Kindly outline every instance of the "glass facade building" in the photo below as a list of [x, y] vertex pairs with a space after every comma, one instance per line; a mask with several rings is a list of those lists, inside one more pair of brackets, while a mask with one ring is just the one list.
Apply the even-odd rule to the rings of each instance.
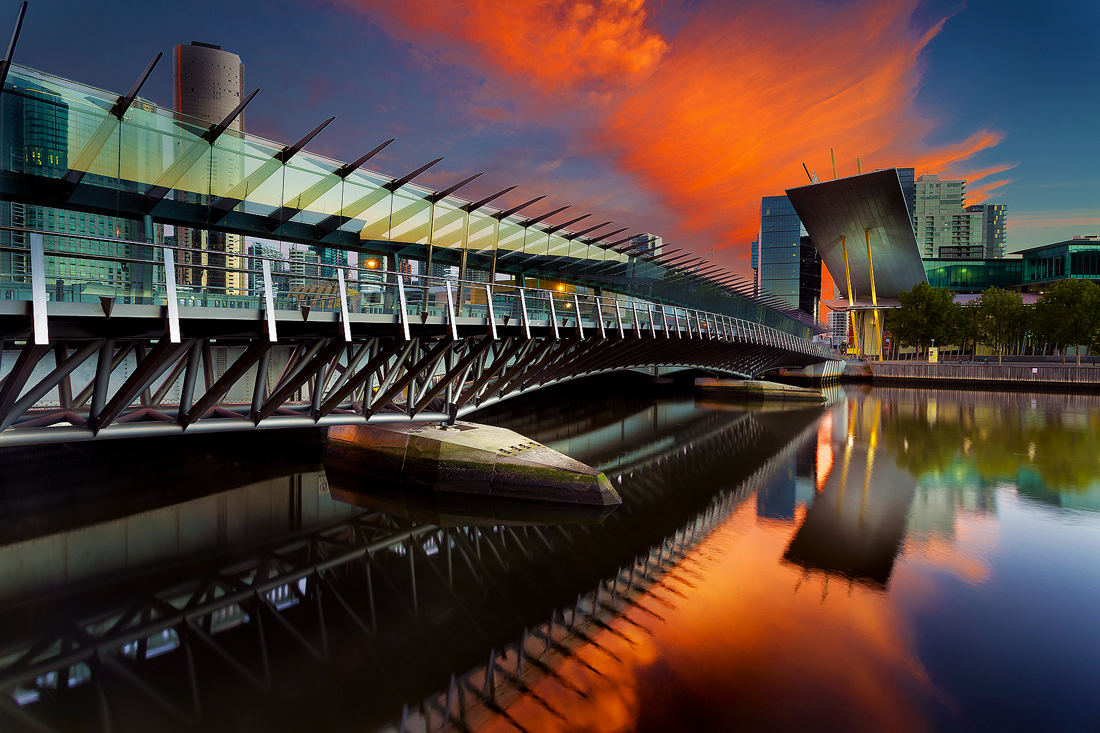
[[1100, 280], [1100, 240], [1095, 236], [1084, 236], [1061, 242], [1029, 249], [1021, 252], [1024, 264], [1023, 283], [1038, 285], [1068, 278], [1078, 278]]
[[916, 197], [915, 168], [896, 168], [905, 200], [911, 218], [915, 223]]
[[[146, 268], [130, 263], [110, 262], [96, 257], [128, 259], [132, 253], [130, 244], [113, 244], [102, 239], [130, 240], [146, 238], [142, 222], [120, 217], [34, 205], [5, 200], [0, 206], [0, 220], [4, 225], [86, 236], [90, 239], [46, 235], [44, 242], [51, 251], [68, 251], [93, 258], [45, 257], [46, 272], [55, 282], [49, 295], [52, 299], [70, 301], [101, 295], [110, 297], [122, 293], [140, 297], [148, 286]], [[22, 87], [23, 94], [7, 101], [3, 109], [5, 130], [13, 132], [3, 137], [3, 155], [6, 160], [46, 177], [63, 177], [71, 166], [67, 137], [74, 122], [70, 114], [70, 105], [47, 86], [28, 80]], [[0, 254], [0, 277], [9, 281], [28, 271], [27, 255], [18, 252], [6, 251]], [[0, 235], [0, 243], [20, 249], [27, 247], [26, 234], [4, 230]], [[118, 146], [107, 144], [104, 154], [118, 156]], [[88, 179], [95, 182], [97, 173], [89, 171]]]
[[993, 286], [1005, 289], [1019, 289], [1023, 282], [1024, 260], [1013, 258], [989, 258], [968, 260], [948, 259], [924, 259], [924, 266], [929, 284], [937, 288], [948, 288], [954, 292], [963, 293], [979, 293]]
[[789, 199], [785, 196], [767, 196], [762, 198], [759, 237], [754, 247], [760, 295], [770, 295], [778, 299], [788, 308], [810, 314], [814, 313], [816, 301], [820, 299], [821, 276], [821, 260]]

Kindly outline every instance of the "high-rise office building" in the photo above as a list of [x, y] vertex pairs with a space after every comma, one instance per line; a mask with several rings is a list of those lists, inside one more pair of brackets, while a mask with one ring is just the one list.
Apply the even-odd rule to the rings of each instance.
[[[982, 217], [980, 225], [983, 240], [985, 258], [1002, 258], [1005, 253], [1007, 223], [1006, 218], [1006, 206], [998, 204], [978, 204], [967, 207], [967, 212], [971, 214], [981, 213]], [[976, 217], [971, 220], [977, 223]], [[972, 230], [971, 238], [975, 236]]]
[[315, 252], [294, 247], [289, 250], [289, 261], [290, 285], [292, 293], [302, 293], [308, 289], [316, 290], [318, 286], [317, 278], [321, 270], [319, 257]]
[[799, 301], [798, 310], [816, 316], [821, 295], [822, 279], [822, 258], [816, 247], [812, 243], [809, 236], [801, 236], [799, 247]]
[[269, 258], [276, 261], [269, 263], [269, 268], [274, 282], [284, 271], [283, 255], [278, 247], [264, 242], [254, 241], [247, 248], [247, 269], [249, 270], [247, 287], [249, 295], [261, 298], [265, 296], [262, 272], [262, 258]]
[[659, 236], [647, 233], [643, 233], [632, 237], [629, 241], [627, 247], [632, 253], [641, 254], [646, 254], [654, 256], [661, 256], [663, 249], [663, 239]]
[[315, 245], [310, 245], [310, 249], [317, 255], [321, 264], [321, 276], [327, 278], [336, 278], [336, 267], [346, 268], [348, 264], [348, 254], [346, 250], [339, 249]]
[[[244, 95], [244, 66], [238, 55], [224, 51], [220, 46], [194, 41], [189, 45], [177, 45], [174, 50], [174, 95], [176, 111], [211, 124], [221, 122], [238, 106]], [[242, 295], [248, 291], [247, 276], [239, 270], [243, 269], [244, 238], [237, 235], [184, 228], [180, 240], [181, 246], [194, 250], [182, 256], [180, 285]], [[216, 198], [226, 193], [243, 178], [243, 154], [235, 155], [231, 136], [212, 159], [209, 180], [211, 198]], [[229, 129], [244, 132], [244, 120], [242, 115], [234, 120]]]
[[915, 202], [916, 196], [915, 173], [915, 168], [896, 168], [903, 193], [910, 216], [911, 220], [915, 220]]
[[[963, 227], [965, 187], [965, 180], [942, 180], [936, 174], [925, 174], [916, 180], [914, 229], [922, 258], [969, 257], [969, 222]], [[964, 252], [964, 242], [960, 234], [966, 232]]]
[[760, 227], [756, 248], [757, 274], [759, 294], [775, 296], [785, 307], [814, 315], [816, 303], [820, 298], [821, 276], [821, 260], [786, 195], [762, 197]]
[[[94, 299], [100, 296], [113, 296], [138, 302], [151, 296], [149, 266], [116, 260], [134, 257], [144, 258], [148, 253], [134, 254], [126, 242], [113, 243], [105, 240], [146, 239], [142, 224], [118, 217], [3, 201], [0, 205], [0, 221], [10, 226], [93, 237], [98, 239], [44, 235], [45, 251], [91, 255], [94, 259], [48, 255], [44, 260], [46, 276], [52, 283], [48, 296], [56, 300]], [[5, 139], [3, 154], [14, 168], [52, 178], [62, 178], [69, 170], [68, 147], [70, 134], [91, 134], [92, 130], [75, 132], [69, 128], [95, 124], [89, 116], [71, 117], [68, 103], [29, 79], [15, 78], [12, 82], [14, 91], [4, 105], [5, 129], [15, 131]], [[22, 282], [29, 270], [29, 255], [18, 252], [2, 252], [0, 256], [0, 277], [9, 282]], [[3, 231], [0, 235], [0, 241], [15, 248], [28, 247], [28, 236], [22, 232]], [[105, 160], [118, 160], [118, 137], [106, 142], [101, 157]], [[114, 172], [93, 169], [87, 172], [84, 181], [94, 183], [98, 177]], [[143, 138], [139, 131], [132, 144], [143, 144]], [[112, 257], [115, 261], [102, 260], [96, 257]], [[157, 151], [145, 151], [151, 156]]]
[[759, 241], [753, 240], [750, 246], [750, 265], [753, 272], [753, 296], [759, 294]]

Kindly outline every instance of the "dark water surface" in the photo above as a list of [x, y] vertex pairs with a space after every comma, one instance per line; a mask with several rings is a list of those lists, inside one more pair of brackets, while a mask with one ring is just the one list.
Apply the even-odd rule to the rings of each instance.
[[589, 731], [830, 730], [842, 731], [1100, 731], [1100, 396], [834, 387], [827, 406], [719, 404], [676, 391], [645, 400], [597, 387], [554, 391], [500, 406], [477, 419], [507, 427], [603, 470], [622, 493], [623, 505], [609, 514], [434, 500], [323, 469], [315, 433], [20, 449], [0, 452], [0, 690], [0, 729], [98, 730], [391, 730], [458, 730], [458, 719], [470, 730]]

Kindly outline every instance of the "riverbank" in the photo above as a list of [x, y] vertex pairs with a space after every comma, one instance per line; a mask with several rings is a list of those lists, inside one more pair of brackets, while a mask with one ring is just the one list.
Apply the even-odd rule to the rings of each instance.
[[1036, 363], [994, 364], [933, 363], [919, 362], [868, 362], [871, 378], [876, 383], [894, 383], [964, 385], [980, 386], [985, 385], [1024, 389], [1083, 389], [1100, 391], [1100, 367], [1091, 365]]

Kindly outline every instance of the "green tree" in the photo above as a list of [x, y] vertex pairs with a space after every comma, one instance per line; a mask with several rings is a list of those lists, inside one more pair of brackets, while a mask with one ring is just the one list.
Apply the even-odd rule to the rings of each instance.
[[[958, 307], [955, 332], [952, 337], [960, 346], [964, 352], [970, 347], [971, 342], [977, 343], [979, 334], [977, 324], [977, 301], [973, 300]], [[970, 354], [975, 353], [972, 348]]]
[[995, 287], [991, 287], [982, 293], [974, 303], [974, 315], [978, 341], [991, 347], [998, 356], [998, 364], [1002, 363], [1003, 355], [1007, 348], [1021, 339], [1028, 328], [1029, 313], [1019, 293]]
[[919, 282], [909, 291], [902, 291], [899, 295], [900, 307], [889, 311], [887, 328], [901, 345], [927, 349], [933, 342], [948, 343], [957, 330], [960, 310], [948, 288], [934, 288], [926, 282]]
[[1076, 346], [1077, 355], [1076, 364], [1080, 364], [1081, 346], [1095, 344], [1100, 338], [1100, 289], [1094, 281], [1083, 279], [1067, 279], [1056, 283], [1042, 295], [1036, 304], [1036, 315], [1035, 322], [1038, 330], [1049, 341], [1062, 347], [1064, 360], [1065, 347]]

